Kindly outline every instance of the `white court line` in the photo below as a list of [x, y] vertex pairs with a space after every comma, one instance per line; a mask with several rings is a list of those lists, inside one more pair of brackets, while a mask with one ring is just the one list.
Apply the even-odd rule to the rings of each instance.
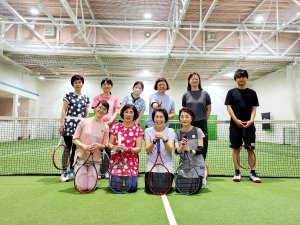
[[162, 197], [161, 195], [164, 206], [169, 222], [170, 225], [177, 225], [177, 223], [175, 219], [174, 215], [171, 208], [166, 195], [162, 195]]

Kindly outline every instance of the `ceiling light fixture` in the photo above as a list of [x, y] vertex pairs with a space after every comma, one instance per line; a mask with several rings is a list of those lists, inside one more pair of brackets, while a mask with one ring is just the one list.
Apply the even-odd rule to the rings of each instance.
[[152, 16], [152, 14], [150, 13], [144, 13], [144, 18], [146, 19], [150, 19]]
[[144, 35], [144, 39], [146, 40], [151, 36], [150, 32], [145, 32]]
[[35, 8], [31, 8], [30, 11], [31, 15], [35, 15], [34, 16], [39, 14], [39, 11]]
[[141, 74], [139, 74], [143, 77], [151, 77], [152, 75], [152, 73], [148, 70], [143, 70]]
[[255, 18], [255, 22], [259, 23], [263, 22], [264, 18], [262, 15], [257, 15]]
[[225, 74], [224, 75], [224, 76], [229, 77], [230, 77], [230, 78], [234, 76], [234, 72], [229, 72]]

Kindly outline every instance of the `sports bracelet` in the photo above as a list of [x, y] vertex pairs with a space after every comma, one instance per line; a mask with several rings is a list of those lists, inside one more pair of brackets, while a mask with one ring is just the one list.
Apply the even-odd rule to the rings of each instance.
[[168, 141], [167, 139], [162, 142], [166, 143], [168, 142]]
[[157, 141], [152, 140], [154, 141], [151, 142], [155, 145]]

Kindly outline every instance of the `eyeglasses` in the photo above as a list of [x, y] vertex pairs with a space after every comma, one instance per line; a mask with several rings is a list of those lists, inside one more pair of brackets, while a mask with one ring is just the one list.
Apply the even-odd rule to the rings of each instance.
[[103, 111], [107, 111], [107, 108], [102, 106], [98, 106], [97, 108]]

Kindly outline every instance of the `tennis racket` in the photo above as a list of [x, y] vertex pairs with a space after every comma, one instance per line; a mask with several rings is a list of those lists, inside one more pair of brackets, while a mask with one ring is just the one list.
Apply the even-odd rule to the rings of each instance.
[[183, 156], [180, 157], [182, 157], [181, 162], [176, 172], [175, 179], [176, 188], [180, 193], [188, 195], [195, 194], [199, 189], [201, 182], [200, 177], [196, 169], [191, 160], [191, 154], [189, 153], [184, 152]]
[[[91, 192], [96, 188], [98, 179], [98, 174], [97, 170], [96, 165], [98, 165], [98, 172], [100, 168], [100, 162], [95, 162], [93, 158], [93, 152], [91, 151], [88, 158], [86, 160], [83, 164], [79, 166], [79, 167], [76, 171], [74, 179], [74, 186], [77, 191], [81, 193], [87, 193]], [[93, 139], [93, 143], [96, 143], [96, 136], [94, 136]], [[77, 163], [79, 163], [78, 160]]]
[[100, 174], [101, 178], [105, 178], [107, 175], [108, 173], [109, 175], [109, 163], [110, 159], [108, 154], [106, 153], [105, 149], [101, 151], [101, 157], [102, 157], [101, 161], [100, 170]]
[[63, 136], [61, 136], [58, 144], [55, 148], [52, 154], [52, 162], [55, 168], [59, 170], [65, 170], [69, 167], [70, 161], [70, 152], [66, 145], [63, 142]]
[[160, 149], [160, 139], [158, 139], [156, 144], [157, 154], [156, 160], [149, 173], [148, 180], [148, 184], [150, 191], [154, 194], [159, 195], [163, 195], [169, 192], [171, 188], [172, 184], [172, 177], [167, 167], [165, 166], [161, 156]]
[[114, 151], [111, 153], [117, 154], [114, 163], [110, 168], [109, 177], [109, 184], [112, 191], [116, 193], [121, 194], [125, 193], [130, 190], [132, 183], [133, 178], [132, 176], [132, 172], [130, 168], [126, 162], [121, 151], [117, 150], [118, 151]]
[[237, 162], [240, 167], [246, 170], [251, 170], [255, 168], [256, 164], [256, 157], [253, 149], [250, 145], [244, 144], [247, 143], [246, 138], [246, 130], [244, 127], [243, 130], [244, 145], [241, 146], [238, 151], [237, 156]]

